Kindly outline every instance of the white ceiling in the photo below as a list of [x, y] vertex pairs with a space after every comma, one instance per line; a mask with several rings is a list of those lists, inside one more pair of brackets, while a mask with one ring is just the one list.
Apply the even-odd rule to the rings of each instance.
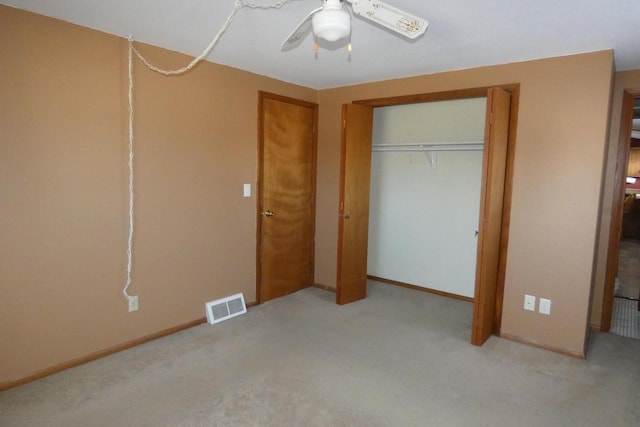
[[[313, 49], [313, 39], [310, 35], [297, 49], [283, 52], [280, 47], [281, 42], [310, 11], [322, 5], [321, 0], [294, 0], [278, 9], [260, 9], [242, 8], [207, 59], [216, 62], [312, 88], [321, 89], [394, 78], [607, 49], [615, 49], [616, 70], [640, 69], [640, 0], [386, 0], [387, 3], [427, 19], [430, 25], [425, 35], [412, 42], [360, 18], [354, 16], [352, 28], [353, 53], [349, 54], [343, 43], [322, 46], [316, 54]], [[4, 4], [46, 15], [124, 37], [132, 36], [135, 40], [198, 56], [211, 41], [233, 9], [236, 0], [0, 0]], [[266, 4], [274, 0], [252, 0], [258, 4]]]

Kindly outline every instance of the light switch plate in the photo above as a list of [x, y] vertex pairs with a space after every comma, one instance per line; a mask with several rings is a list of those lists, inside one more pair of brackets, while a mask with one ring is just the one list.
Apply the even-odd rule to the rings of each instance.
[[243, 195], [246, 199], [246, 197], [251, 197], [251, 184], [249, 183], [245, 183], [243, 187]]
[[530, 311], [535, 311], [536, 296], [533, 296], [525, 294], [524, 303], [524, 309]]

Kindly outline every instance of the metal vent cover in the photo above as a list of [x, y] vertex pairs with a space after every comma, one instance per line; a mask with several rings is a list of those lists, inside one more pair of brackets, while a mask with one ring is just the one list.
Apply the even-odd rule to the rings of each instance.
[[243, 294], [239, 293], [234, 295], [206, 303], [205, 306], [207, 321], [210, 324], [214, 324], [231, 318], [243, 314], [247, 312]]

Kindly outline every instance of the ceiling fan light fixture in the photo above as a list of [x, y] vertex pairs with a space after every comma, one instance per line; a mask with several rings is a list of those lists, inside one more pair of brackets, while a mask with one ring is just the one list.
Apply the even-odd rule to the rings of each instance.
[[313, 31], [316, 37], [332, 42], [342, 39], [349, 36], [351, 30], [350, 26], [351, 20], [350, 14], [341, 8], [340, 10], [323, 10], [313, 15], [312, 22]]
[[375, 24], [383, 27], [408, 39], [415, 39], [424, 34], [428, 27], [428, 22], [424, 19], [390, 5], [380, 0], [323, 0], [323, 6], [311, 11], [286, 38], [281, 45], [283, 51], [298, 47], [307, 35], [313, 31], [317, 48], [317, 43], [320, 38], [331, 43], [346, 38], [351, 39], [351, 21], [352, 13]]

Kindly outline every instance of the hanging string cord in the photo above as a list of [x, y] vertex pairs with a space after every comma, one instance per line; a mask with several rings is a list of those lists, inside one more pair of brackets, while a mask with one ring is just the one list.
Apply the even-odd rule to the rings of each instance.
[[133, 105], [133, 51], [132, 38], [129, 36], [128, 63], [128, 99], [129, 121], [128, 131], [129, 135], [129, 162], [128, 160], [129, 173], [129, 227], [127, 253], [127, 280], [122, 292], [126, 299], [130, 299], [128, 292], [132, 279], [132, 251], [134, 224], [134, 173], [133, 162], [134, 154], [133, 145], [134, 141], [133, 134], [133, 116], [134, 112]]
[[128, 37], [128, 99], [129, 121], [128, 131], [129, 143], [128, 147], [129, 151], [129, 159], [128, 163], [129, 171], [129, 226], [127, 246], [127, 275], [126, 282], [122, 291], [125, 298], [129, 300], [133, 297], [127, 292], [132, 282], [132, 270], [133, 264], [132, 260], [133, 246], [134, 220], [134, 131], [133, 72], [133, 53], [137, 56], [146, 67], [155, 72], [168, 76], [175, 76], [184, 74], [190, 71], [201, 61], [210, 54], [221, 36], [227, 29], [231, 23], [237, 11], [244, 7], [254, 9], [260, 9], [279, 8], [296, 0], [281, 0], [273, 3], [261, 4], [248, 3], [242, 0], [236, 0], [233, 9], [214, 38], [201, 54], [193, 59], [189, 64], [182, 68], [174, 70], [164, 70], [152, 64], [137, 50], [133, 44], [133, 36]]
[[261, 9], [280, 8], [286, 4], [290, 3], [295, 0], [281, 0], [273, 3], [259, 4], [249, 3], [242, 0], [236, 0], [233, 9], [218, 32], [210, 43], [199, 56], [195, 57], [188, 65], [179, 69], [171, 70], [164, 70], [150, 63], [133, 45], [133, 40], [129, 38], [129, 45], [138, 58], [143, 62], [146, 67], [153, 71], [166, 76], [174, 76], [184, 74], [190, 71], [200, 62], [209, 55], [217, 43], [222, 34], [227, 30], [237, 12], [244, 7], [254, 9]]

